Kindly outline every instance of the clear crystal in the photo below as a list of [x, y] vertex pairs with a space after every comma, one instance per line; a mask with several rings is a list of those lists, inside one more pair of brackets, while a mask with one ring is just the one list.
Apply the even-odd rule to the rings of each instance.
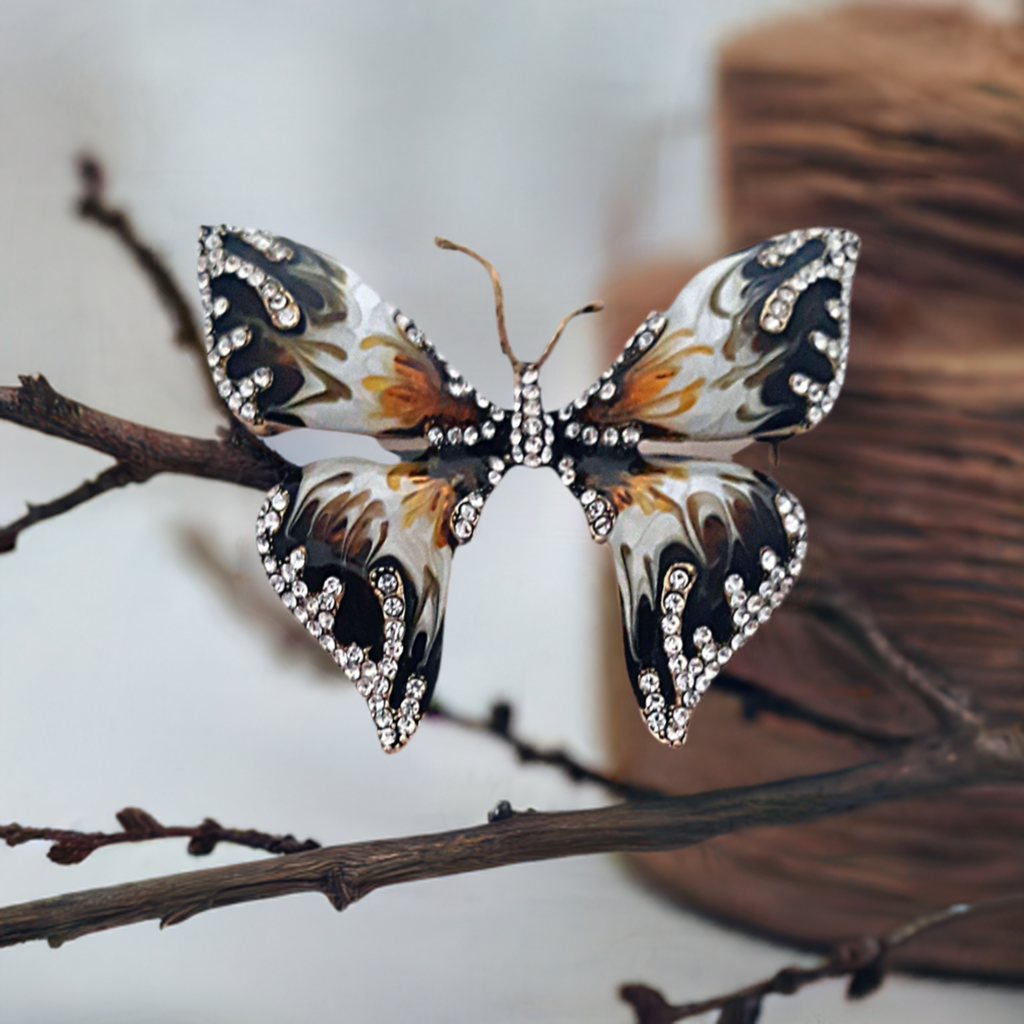
[[682, 590], [686, 588], [690, 582], [689, 574], [684, 569], [676, 568], [671, 571], [668, 578], [669, 586], [674, 590]]
[[712, 633], [709, 628], [705, 626], [701, 626], [694, 631], [693, 640], [694, 644], [698, 647], [703, 647], [711, 643], [713, 639]]

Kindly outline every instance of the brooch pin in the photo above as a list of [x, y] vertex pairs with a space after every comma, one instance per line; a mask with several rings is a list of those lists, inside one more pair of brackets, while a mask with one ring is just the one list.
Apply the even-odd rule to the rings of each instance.
[[544, 409], [538, 373], [571, 317], [601, 308], [589, 305], [564, 318], [540, 358], [527, 363], [514, 356], [505, 330], [501, 281], [492, 265], [473, 251], [438, 238], [439, 247], [463, 251], [485, 266], [493, 283], [499, 340], [514, 372], [514, 406], [508, 411], [485, 398], [441, 356], [411, 319], [382, 300], [356, 274], [316, 251], [261, 231], [214, 227], [200, 232], [199, 275], [210, 369], [220, 394], [241, 424], [259, 436], [302, 427], [368, 434], [404, 459], [389, 465], [353, 458], [331, 458], [302, 467], [268, 494], [256, 522], [256, 544], [271, 585], [287, 608], [364, 694], [383, 749], [394, 753], [412, 737], [429, 703], [439, 669], [448, 581], [454, 550], [471, 540], [489, 495], [512, 467], [552, 468], [580, 504], [593, 539], [611, 545], [620, 589], [627, 665], [642, 716], [655, 738], [676, 747], [684, 742], [691, 712], [717, 673], [781, 603], [800, 572], [806, 549], [806, 520], [798, 500], [766, 476], [728, 460], [731, 453], [756, 440], [777, 442], [812, 428], [831, 410], [844, 380], [847, 362], [850, 290], [860, 241], [842, 228], [810, 228], [781, 235], [715, 262], [688, 283], [667, 312], [650, 314], [597, 382], [561, 411]]

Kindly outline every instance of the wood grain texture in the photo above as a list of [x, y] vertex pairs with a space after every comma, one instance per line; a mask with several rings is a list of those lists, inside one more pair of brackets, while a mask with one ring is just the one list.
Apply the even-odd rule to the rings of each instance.
[[[963, 13], [892, 7], [847, 10], [765, 26], [728, 45], [720, 63], [720, 141], [729, 249], [802, 225], [840, 224], [862, 235], [863, 253], [854, 292], [849, 376], [835, 411], [820, 428], [783, 446], [777, 468], [759, 451], [751, 459], [799, 495], [808, 511], [811, 548], [807, 578], [845, 586], [864, 601], [900, 651], [944, 680], [992, 722], [1024, 716], [1024, 34], [1018, 27], [992, 26]], [[990, 898], [1024, 886], [1024, 794], [1017, 788], [993, 787], [983, 792], [908, 801], [817, 824], [734, 834], [696, 849], [637, 856], [636, 869], [690, 905], [762, 932], [813, 945], [878, 933], [933, 905]], [[863, 757], [863, 745], [770, 714], [744, 721], [736, 700], [711, 692], [696, 713], [682, 754], [658, 748], [637, 719], [614, 640], [608, 653], [610, 730], [617, 770], [637, 782], [684, 792], [842, 766]], [[893, 738], [921, 735], [930, 717], [915, 698], [819, 621], [786, 606], [730, 664], [731, 670], [801, 704]], [[1016, 977], [1024, 975], [1020, 911], [940, 929], [894, 955], [904, 966]], [[608, 304], [611, 315], [626, 321], [666, 305], [693, 267], [666, 264], [623, 275]]]

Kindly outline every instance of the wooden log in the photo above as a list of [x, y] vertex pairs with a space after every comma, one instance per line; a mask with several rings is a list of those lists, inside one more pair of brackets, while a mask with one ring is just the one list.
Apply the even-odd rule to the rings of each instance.
[[[1019, 26], [993, 25], [961, 11], [882, 7], [848, 9], [766, 25], [734, 41], [721, 55], [719, 124], [723, 198], [731, 250], [793, 227], [833, 223], [856, 230], [864, 240], [853, 305], [848, 382], [832, 416], [814, 432], [785, 444], [777, 468], [760, 452], [755, 463], [794, 490], [808, 509], [812, 558], [804, 574], [837, 581], [864, 600], [900, 651], [936, 673], [993, 719], [1024, 715], [1024, 33]], [[926, 909], [1024, 889], [1024, 793], [993, 788], [864, 811], [826, 823], [740, 833], [691, 850], [634, 857], [636, 869], [685, 903], [757, 931], [811, 945], [878, 933]], [[665, 750], [648, 737], [631, 701], [616, 631], [609, 629], [609, 735], [617, 770], [630, 779], [680, 792], [759, 781], [858, 762], [870, 748], [805, 723], [765, 713], [745, 721], [737, 700], [713, 691], [701, 701], [684, 751]], [[930, 726], [927, 712], [851, 647], [800, 612], [785, 607], [729, 665], [736, 674], [852, 727], [899, 737], [919, 734]], [[895, 961], [908, 967], [1006, 977], [1024, 976], [1020, 913], [982, 918], [933, 933], [899, 951]], [[650, 308], [665, 308], [693, 267], [666, 264], [616, 276], [610, 304], [618, 341]]]

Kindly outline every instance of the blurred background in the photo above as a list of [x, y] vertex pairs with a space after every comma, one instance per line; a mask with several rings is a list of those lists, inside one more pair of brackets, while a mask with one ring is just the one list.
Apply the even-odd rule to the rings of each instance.
[[[0, 2], [0, 383], [43, 372], [59, 391], [108, 412], [174, 431], [210, 436], [218, 422], [193, 362], [173, 347], [163, 311], [115, 241], [74, 217], [74, 156], [87, 148], [107, 164], [110, 192], [191, 289], [197, 224], [224, 222], [267, 227], [335, 255], [411, 316], [484, 394], [507, 404], [511, 380], [495, 339], [490, 290], [479, 266], [432, 247], [438, 233], [482, 251], [503, 273], [511, 342], [522, 357], [538, 353], [563, 314], [596, 296], [615, 299], [605, 323], [643, 306], [649, 282], [677, 291], [685, 266], [711, 260], [757, 222], [735, 187], [717, 80], [720, 46], [782, 16], [830, 15], [827, 0], [461, 3], [457, 2]], [[543, 809], [593, 805], [606, 797], [541, 768], [521, 768], [499, 743], [431, 722], [399, 757], [383, 757], [359, 694], [282, 650], [268, 630], [231, 607], [186, 549], [182, 530], [196, 530], [241, 572], [257, 566], [251, 540], [259, 493], [179, 477], [115, 492], [21, 536], [16, 553], [0, 557], [0, 820], [89, 830], [114, 828], [113, 812], [134, 803], [170, 824], [217, 820], [336, 843], [478, 823], [499, 799]], [[36, 944], [0, 953], [0, 1020], [143, 1022], [264, 1020], [629, 1021], [614, 993], [621, 981], [644, 980], [679, 1000], [709, 996], [773, 971], [798, 955], [681, 909], [638, 881], [613, 857], [517, 867], [379, 892], [338, 917], [321, 897], [298, 897], [215, 912], [161, 933], [151, 924], [86, 938], [55, 951]], [[495, 699], [512, 700], [523, 734], [641, 774], [648, 769], [601, 703], [608, 568], [554, 475], [520, 473], [499, 488], [452, 577], [439, 697], [458, 710], [482, 715]], [[1015, 990], [899, 977], [865, 1005], [842, 1003], [840, 981], [767, 1006], [764, 1021], [1020, 1020], [1024, 998]], [[172, 842], [102, 851], [74, 869], [53, 866], [37, 844], [0, 851], [0, 903], [247, 858], [225, 847], [198, 863]], [[92, 453], [0, 423], [0, 522], [72, 487], [107, 464]], [[587, 386], [606, 362], [609, 328], [589, 317], [574, 324], [546, 369], [545, 404], [559, 406]], [[346, 452], [377, 458], [373, 442], [340, 436], [290, 435], [279, 448], [296, 462]], [[970, 9], [1010, 34], [1017, 4], [988, 0]], [[776, 934], [796, 934], [719, 905], [702, 908]], [[759, 197], [768, 223], [781, 215], [769, 192]]]

